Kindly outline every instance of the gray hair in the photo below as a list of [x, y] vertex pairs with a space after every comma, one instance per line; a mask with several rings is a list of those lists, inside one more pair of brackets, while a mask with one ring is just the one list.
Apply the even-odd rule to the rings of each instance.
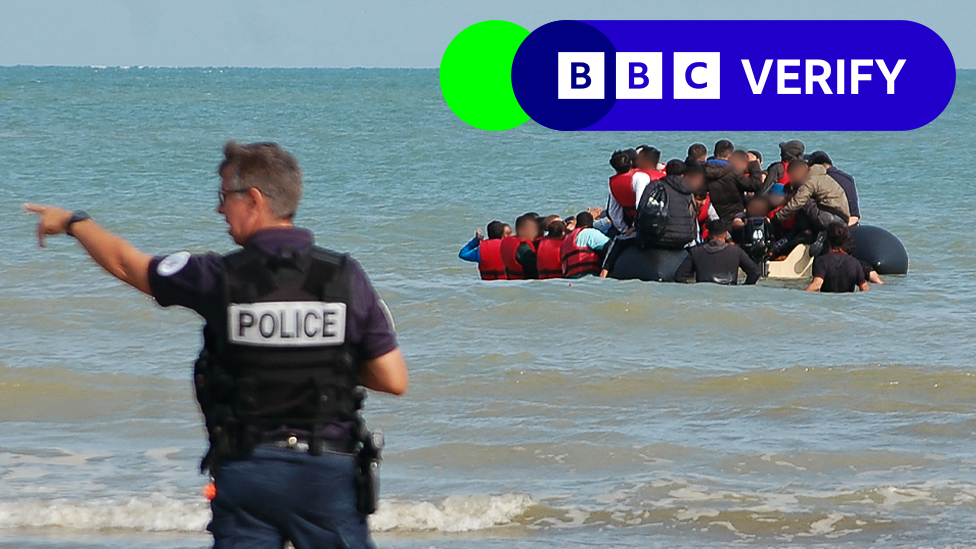
[[229, 141], [225, 146], [223, 151], [225, 158], [217, 171], [223, 176], [226, 169], [232, 169], [233, 173], [229, 174], [229, 183], [232, 190], [245, 190], [256, 187], [267, 199], [272, 213], [276, 219], [290, 219], [295, 216], [303, 191], [301, 170], [295, 157], [286, 151], [276, 143], [265, 142], [245, 144]]

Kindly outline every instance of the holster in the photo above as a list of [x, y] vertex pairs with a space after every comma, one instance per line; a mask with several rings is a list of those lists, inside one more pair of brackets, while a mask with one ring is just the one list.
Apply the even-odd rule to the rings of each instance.
[[381, 452], [384, 444], [382, 432], [370, 433], [362, 422], [359, 432], [360, 445], [357, 457], [356, 487], [357, 491], [357, 510], [364, 515], [370, 515], [376, 512], [379, 500], [379, 491], [380, 487], [379, 476], [380, 461], [382, 460]]

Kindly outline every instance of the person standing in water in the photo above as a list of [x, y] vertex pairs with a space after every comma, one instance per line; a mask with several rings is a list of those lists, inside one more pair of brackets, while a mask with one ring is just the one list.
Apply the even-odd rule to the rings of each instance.
[[870, 290], [862, 264], [848, 253], [855, 247], [848, 226], [844, 223], [837, 222], [827, 226], [827, 242], [830, 247], [829, 253], [816, 258], [813, 265], [813, 280], [805, 290], [811, 292], [846, 293], [854, 292], [857, 288], [864, 292]]
[[740, 268], [747, 274], [745, 285], [755, 285], [762, 275], [762, 270], [740, 247], [728, 244], [728, 228], [720, 218], [707, 223], [709, 235], [708, 241], [703, 245], [689, 249], [688, 256], [676, 271], [675, 278], [676, 282], [688, 282], [694, 274], [696, 282], [706, 282], [724, 285], [736, 285], [738, 281], [738, 273]]
[[155, 299], [159, 305], [188, 307], [204, 318], [204, 346], [194, 368], [195, 386], [211, 445], [201, 467], [214, 477], [211, 531], [216, 549], [239, 547], [280, 549], [288, 540], [298, 548], [371, 548], [366, 517], [376, 509], [375, 475], [381, 442], [367, 432], [360, 414], [366, 388], [396, 395], [406, 392], [409, 376], [388, 311], [360, 266], [350, 257], [314, 246], [312, 233], [292, 225], [302, 194], [302, 174], [296, 159], [275, 143], [229, 144], [223, 150], [217, 211], [227, 222], [231, 238], [242, 248], [227, 255], [178, 253], [153, 258], [96, 223], [85, 212], [28, 203], [24, 208], [39, 215], [38, 236], [42, 248], [46, 237], [65, 233], [75, 238], [101, 267], [117, 278]]

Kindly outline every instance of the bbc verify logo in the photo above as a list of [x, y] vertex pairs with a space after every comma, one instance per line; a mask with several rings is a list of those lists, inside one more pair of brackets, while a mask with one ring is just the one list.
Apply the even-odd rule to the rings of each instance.
[[[751, 60], [742, 58], [741, 63], [751, 92], [756, 95], [764, 93], [774, 64], [776, 68], [775, 94], [815, 94], [815, 89], [826, 95], [847, 93], [847, 75], [850, 81], [849, 93], [856, 95], [860, 93], [860, 83], [873, 80], [871, 70], [875, 66], [885, 82], [885, 94], [895, 94], [895, 83], [907, 60], [897, 59], [892, 68], [882, 59], [855, 59], [850, 61], [849, 72], [846, 59], [837, 60], [835, 65], [823, 59], [766, 59], [758, 72], [753, 69]], [[721, 52], [673, 52], [672, 98], [677, 99], [721, 99]], [[663, 52], [618, 52], [615, 57], [616, 99], [663, 99]], [[558, 52], [558, 100], [604, 99], [605, 87], [604, 52]], [[829, 80], [833, 76], [833, 86]]]
[[[557, 21], [543, 25], [528, 35], [516, 51], [511, 70], [512, 89], [520, 107], [537, 123], [556, 130], [621, 131], [787, 131], [898, 130], [913, 129], [929, 123], [947, 106], [955, 86], [955, 65], [950, 51], [938, 35], [920, 24], [903, 21], [708, 21]], [[828, 41], [771, 41], [742, 38], [773, 35], [809, 37], [829, 33], [843, 39]]]
[[[615, 57], [616, 99], [663, 99], [663, 52], [618, 52]], [[673, 52], [673, 99], [720, 99], [720, 52]], [[604, 99], [605, 89], [604, 52], [558, 52], [558, 99]]]

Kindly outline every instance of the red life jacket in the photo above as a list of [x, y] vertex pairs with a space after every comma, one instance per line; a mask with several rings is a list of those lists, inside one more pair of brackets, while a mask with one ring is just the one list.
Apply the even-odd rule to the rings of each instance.
[[500, 253], [508, 280], [522, 280], [526, 279], [523, 267], [516, 259], [517, 250], [522, 243], [528, 244], [534, 251], [535, 247], [532, 241], [522, 239], [512, 236], [501, 238], [500, 247]]
[[650, 181], [656, 181], [661, 179], [665, 177], [666, 173], [662, 171], [656, 170], [637, 170], [649, 176]]
[[628, 226], [632, 226], [636, 218], [636, 212], [637, 198], [633, 186], [632, 178], [636, 170], [632, 170], [624, 174], [618, 174], [609, 178], [609, 190], [611, 195], [623, 209], [624, 213], [624, 221]]
[[480, 241], [479, 248], [479, 256], [480, 254], [479, 269], [482, 280], [503, 280], [507, 279], [505, 267], [502, 257], [500, 247], [502, 239], [489, 239]]
[[790, 183], [790, 179], [787, 172], [788, 164], [787, 162], [781, 162], [783, 169], [783, 174], [777, 182], [781, 184], [786, 185]]
[[[794, 216], [781, 222], [780, 225], [781, 228], [787, 230], [792, 230], [797, 222], [795, 214]], [[771, 211], [766, 217], [770, 220], [774, 219], [773, 218], [784, 206], [779, 206]]]
[[591, 249], [586, 247], [581, 247], [576, 245], [576, 237], [583, 228], [576, 228], [563, 241], [560, 251], [560, 255], [563, 273], [565, 277], [572, 277], [589, 274], [598, 274], [602, 266], [602, 262], [599, 255]]
[[704, 240], [708, 238], [709, 232], [707, 228], [708, 212], [711, 205], [710, 195], [706, 195], [704, 200], [698, 213], [697, 219], [701, 234], [701, 238]]
[[539, 279], [562, 278], [563, 276], [561, 257], [560, 253], [564, 238], [545, 237], [537, 242], [537, 266]]

